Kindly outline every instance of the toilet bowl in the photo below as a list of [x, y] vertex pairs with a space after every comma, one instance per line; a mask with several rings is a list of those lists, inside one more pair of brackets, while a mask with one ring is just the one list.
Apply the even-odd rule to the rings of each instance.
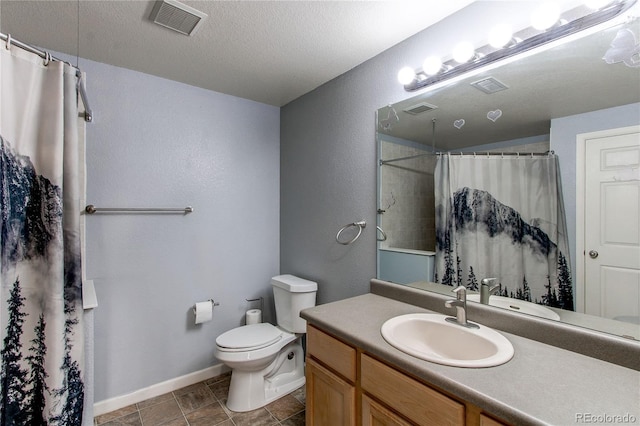
[[263, 406], [291, 392], [305, 384], [304, 363], [304, 355], [301, 338], [306, 330], [306, 323], [299, 315], [300, 310], [315, 305], [315, 295], [318, 284], [290, 275], [283, 275], [272, 278], [278, 326], [267, 323], [252, 324], [235, 328], [220, 335], [216, 340], [216, 358], [232, 369], [231, 381], [226, 405], [230, 410], [238, 412], [250, 411]]

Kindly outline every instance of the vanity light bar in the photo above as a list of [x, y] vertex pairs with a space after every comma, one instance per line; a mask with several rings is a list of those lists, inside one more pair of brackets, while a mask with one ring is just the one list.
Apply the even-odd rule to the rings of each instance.
[[[622, 14], [633, 6], [638, 0], [621, 0], [611, 4], [605, 8], [563, 24], [514, 44], [478, 57], [470, 62], [449, 67], [438, 74], [429, 77], [423, 70], [416, 71], [414, 79], [409, 83], [404, 85], [405, 90], [411, 92], [463, 75], [469, 72], [491, 64], [523, 53], [603, 23], [608, 21]], [[446, 65], [456, 64], [456, 61], [449, 61]]]

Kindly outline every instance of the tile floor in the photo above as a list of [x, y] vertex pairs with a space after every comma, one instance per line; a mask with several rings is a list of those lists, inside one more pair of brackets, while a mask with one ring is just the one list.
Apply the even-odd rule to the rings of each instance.
[[216, 425], [225, 426], [299, 426], [305, 424], [305, 391], [303, 387], [284, 397], [262, 408], [252, 411], [243, 413], [233, 412], [227, 409], [225, 404], [230, 380], [230, 372], [221, 376], [204, 381], [121, 409], [113, 412], [98, 416], [94, 420], [95, 425], [104, 426], [175, 426], [179, 425], [202, 426], [212, 426]]

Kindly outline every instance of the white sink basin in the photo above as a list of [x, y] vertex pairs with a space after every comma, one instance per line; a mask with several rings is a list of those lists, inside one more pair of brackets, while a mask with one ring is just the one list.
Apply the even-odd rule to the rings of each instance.
[[[533, 303], [517, 299], [493, 295], [489, 299], [489, 305], [517, 312], [554, 320], [559, 320], [560, 316], [555, 312], [543, 306]], [[480, 294], [467, 294], [467, 301], [480, 302]]]
[[387, 342], [396, 348], [406, 353], [421, 359], [450, 366], [475, 368], [496, 366], [507, 362], [512, 358], [514, 351], [510, 342], [502, 334], [481, 325], [477, 328], [467, 328], [460, 325], [445, 321], [446, 316], [439, 314], [408, 314], [391, 318], [384, 323], [381, 329], [382, 335]]

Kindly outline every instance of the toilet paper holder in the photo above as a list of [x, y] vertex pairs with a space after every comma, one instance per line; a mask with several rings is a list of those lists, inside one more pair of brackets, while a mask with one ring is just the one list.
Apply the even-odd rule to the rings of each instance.
[[260, 310], [263, 311], [264, 311], [263, 307], [264, 301], [263, 297], [258, 297], [260, 298], [250, 299], [244, 299], [248, 302], [253, 302], [260, 301]]
[[[220, 304], [219, 302], [215, 302], [215, 300], [213, 299], [208, 299], [204, 301], [206, 301], [211, 302], [212, 306], [212, 308], [216, 306], [219, 306]], [[192, 308], [194, 315], [196, 314], [196, 309], [195, 304]]]
[[208, 299], [201, 302], [197, 302], [192, 308], [193, 314], [195, 318], [195, 324], [201, 324], [212, 320], [214, 307], [220, 305], [220, 304], [212, 299]]

